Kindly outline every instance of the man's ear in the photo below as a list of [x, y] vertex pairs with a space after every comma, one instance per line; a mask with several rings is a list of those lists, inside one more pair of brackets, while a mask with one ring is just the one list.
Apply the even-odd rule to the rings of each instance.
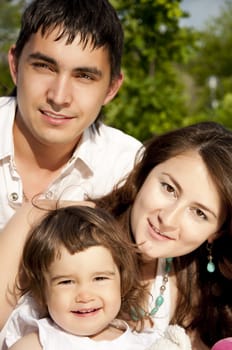
[[11, 47], [8, 52], [8, 60], [9, 68], [11, 76], [12, 79], [15, 85], [17, 85], [17, 60], [15, 54], [15, 45]]
[[106, 96], [103, 105], [104, 105], [108, 104], [116, 95], [120, 88], [123, 82], [124, 78], [124, 76], [122, 72], [121, 72], [119, 76], [113, 79], [113, 80], [110, 85]]

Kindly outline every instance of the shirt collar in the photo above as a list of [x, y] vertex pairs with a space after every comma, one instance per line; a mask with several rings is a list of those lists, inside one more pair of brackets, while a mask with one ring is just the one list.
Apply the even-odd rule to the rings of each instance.
[[82, 136], [70, 160], [69, 159], [69, 164], [78, 163], [78, 167], [83, 167], [83, 171], [85, 171], [88, 175], [92, 176], [94, 172], [94, 161], [100, 145], [98, 144], [97, 139], [98, 141], [98, 136], [97, 131], [93, 132], [92, 128], [90, 127], [84, 131]]
[[13, 97], [1, 97], [0, 100], [0, 130], [2, 130], [0, 152], [0, 159], [4, 159], [4, 158], [9, 156], [13, 156], [14, 152], [13, 135], [13, 127], [15, 115], [16, 107], [16, 99]]

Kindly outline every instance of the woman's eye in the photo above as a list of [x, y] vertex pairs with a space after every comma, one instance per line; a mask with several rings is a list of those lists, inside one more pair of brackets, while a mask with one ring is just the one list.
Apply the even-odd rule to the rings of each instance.
[[175, 198], [176, 197], [175, 188], [169, 184], [164, 182], [161, 183], [163, 188], [164, 188], [166, 192], [173, 194], [174, 194]]
[[196, 215], [201, 218], [205, 220], [207, 220], [207, 217], [203, 211], [198, 208], [196, 210]]

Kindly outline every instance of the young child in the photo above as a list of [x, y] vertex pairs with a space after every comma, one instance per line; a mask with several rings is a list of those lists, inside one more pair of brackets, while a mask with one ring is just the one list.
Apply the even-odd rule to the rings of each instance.
[[52, 349], [96, 349], [120, 349], [144, 349], [149, 346], [161, 335], [158, 331], [146, 334], [131, 331], [126, 322], [122, 320], [129, 311], [142, 306], [146, 291], [140, 284], [136, 267], [136, 248], [122, 239], [123, 235], [120, 230], [119, 226], [111, 216], [101, 209], [78, 206], [72, 206], [50, 211], [32, 231], [25, 245], [18, 280], [19, 289], [22, 296], [29, 293], [38, 306], [38, 312], [41, 318], [35, 321], [31, 319], [26, 311], [27, 305], [19, 311], [15, 310], [18, 325], [15, 329], [15, 323], [9, 324], [6, 339], [7, 348], [14, 350], [23, 349]]
[[131, 309], [140, 309], [146, 296], [146, 291], [139, 281], [135, 246], [122, 239], [123, 235], [118, 224], [112, 216], [101, 209], [79, 206], [72, 206], [52, 211], [33, 229], [25, 245], [18, 280], [20, 295], [29, 294], [37, 305], [37, 311], [41, 318], [35, 319], [28, 316], [27, 308], [31, 307], [32, 301], [25, 303], [23, 308], [16, 309], [14, 321], [8, 325], [5, 347], [13, 350], [26, 349], [40, 350], [77, 349], [118, 349], [121, 345], [124, 350], [128, 349], [141, 350], [151, 346], [150, 350], [158, 350], [168, 346], [169, 350], [176, 349], [191, 350], [191, 344], [183, 329], [177, 326], [170, 326], [162, 339], [162, 333], [158, 329], [149, 333], [131, 331], [127, 323], [121, 319], [129, 314]]

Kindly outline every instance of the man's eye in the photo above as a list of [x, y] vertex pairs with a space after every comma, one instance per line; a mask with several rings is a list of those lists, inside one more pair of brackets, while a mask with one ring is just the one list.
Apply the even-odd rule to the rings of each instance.
[[94, 80], [93, 76], [87, 73], [85, 73], [80, 72], [76, 74], [76, 78], [81, 79], [87, 80], [89, 81]]
[[35, 69], [42, 70], [46, 70], [55, 71], [53, 67], [44, 62], [33, 62], [32, 65]]
[[35, 62], [32, 64], [34, 67], [43, 68], [48, 68], [48, 65], [45, 63], [39, 62]]

